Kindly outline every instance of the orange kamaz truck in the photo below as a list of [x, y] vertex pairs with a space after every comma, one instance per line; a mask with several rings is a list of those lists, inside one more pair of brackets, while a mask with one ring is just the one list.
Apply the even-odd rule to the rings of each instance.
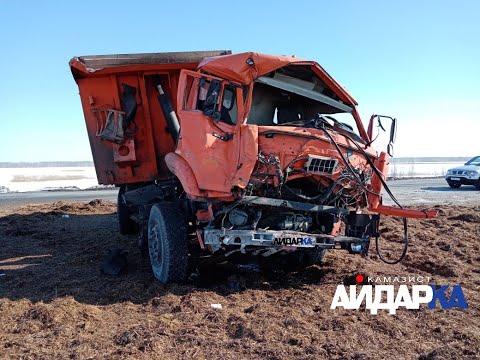
[[[139, 246], [148, 252], [155, 277], [163, 283], [182, 281], [186, 278], [189, 255], [194, 247], [199, 254], [224, 257], [235, 253], [250, 254], [266, 258], [286, 253], [301, 258], [306, 265], [321, 263], [328, 249], [343, 249], [355, 254], [367, 254], [371, 239], [379, 240], [379, 215], [404, 217], [405, 231], [404, 256], [408, 247], [407, 218], [429, 218], [437, 216], [435, 211], [403, 209], [385, 184], [389, 161], [396, 135], [397, 121], [393, 117], [373, 115], [366, 130], [356, 109], [357, 101], [316, 62], [293, 57], [265, 55], [253, 52], [234, 54], [227, 50], [124, 55], [80, 56], [70, 60], [71, 71], [78, 86], [99, 184], [114, 184], [119, 187], [118, 202], [119, 227], [122, 233], [139, 233]], [[379, 153], [373, 149], [372, 143], [380, 131], [386, 131], [389, 138], [388, 148]], [[382, 206], [382, 190], [392, 197], [398, 206]]]

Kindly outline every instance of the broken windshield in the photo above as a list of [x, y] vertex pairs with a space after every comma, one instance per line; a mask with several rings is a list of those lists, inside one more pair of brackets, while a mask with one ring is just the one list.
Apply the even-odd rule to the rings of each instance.
[[319, 101], [283, 90], [261, 83], [255, 83], [253, 92], [251, 109], [247, 123], [262, 126], [285, 126], [312, 127], [310, 122], [320, 116], [328, 120], [328, 125], [334, 128], [356, 134], [356, 124], [351, 112], [339, 112], [339, 109]]
[[309, 126], [311, 120], [315, 119], [320, 115], [331, 122], [331, 126], [354, 134], [357, 127], [352, 114], [353, 108], [341, 101], [338, 97], [320, 78], [315, 75], [309, 66], [292, 65], [277, 70], [266, 76], [259, 77], [254, 84], [251, 108], [248, 123], [263, 126]]

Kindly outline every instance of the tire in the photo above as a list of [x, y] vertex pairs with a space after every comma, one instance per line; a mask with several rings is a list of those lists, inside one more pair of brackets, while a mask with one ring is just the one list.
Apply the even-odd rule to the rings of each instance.
[[306, 252], [306, 261], [308, 265], [321, 265], [324, 263], [327, 250], [327, 249], [314, 248]]
[[172, 203], [165, 202], [155, 204], [151, 209], [148, 224], [148, 245], [150, 261], [155, 278], [164, 284], [175, 282], [181, 282], [185, 280], [187, 272], [188, 256], [187, 227], [184, 218], [178, 208]]
[[131, 212], [124, 200], [123, 195], [126, 191], [126, 186], [121, 186], [118, 193], [117, 200], [117, 210], [119, 229], [120, 233], [124, 235], [130, 234], [134, 234], [138, 232], [138, 227], [136, 223], [130, 218]]
[[478, 184], [475, 184], [476, 189], [479, 190], [480, 190], [480, 178], [478, 182], [476, 183]]
[[448, 185], [452, 188], [460, 188], [462, 186], [461, 183], [453, 182], [448, 182]]
[[[301, 270], [313, 265], [323, 265], [327, 249], [323, 249], [313, 248], [311, 249], [305, 249], [284, 253], [285, 254], [279, 253], [275, 261], [269, 261], [269, 265], [272, 269], [276, 268], [280, 268], [287, 272], [296, 271]], [[267, 271], [268, 269], [266, 266], [265, 268]]]

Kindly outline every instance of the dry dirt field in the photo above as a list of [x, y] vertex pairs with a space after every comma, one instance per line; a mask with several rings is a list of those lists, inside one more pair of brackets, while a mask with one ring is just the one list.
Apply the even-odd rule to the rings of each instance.
[[[44, 205], [29, 205], [0, 210], [0, 359], [7, 359], [287, 359], [475, 359], [480, 357], [480, 206], [441, 208], [439, 219], [410, 221], [411, 243], [408, 255], [401, 264], [390, 266], [379, 261], [372, 245], [369, 256], [364, 258], [340, 251], [329, 252], [324, 267], [313, 266], [296, 272], [272, 271], [268, 272], [248, 271], [249, 267], [235, 267], [225, 264], [204, 270], [198, 278], [185, 285], [163, 286], [154, 280], [147, 261], [140, 256], [135, 238], [118, 235], [114, 203], [106, 201], [95, 201], [88, 203], [56, 203]], [[394, 316], [381, 309], [376, 317], [366, 310], [329, 310], [337, 284], [350, 283], [357, 273], [373, 276], [431, 276], [433, 285], [461, 284], [469, 306], [468, 310], [429, 310], [424, 306], [419, 310], [400, 309]], [[129, 249], [127, 274], [115, 277], [100, 274], [99, 265], [111, 248]], [[387, 231], [380, 243], [400, 250], [401, 221], [387, 218], [382, 225]], [[222, 309], [211, 308], [214, 303], [222, 304]]]

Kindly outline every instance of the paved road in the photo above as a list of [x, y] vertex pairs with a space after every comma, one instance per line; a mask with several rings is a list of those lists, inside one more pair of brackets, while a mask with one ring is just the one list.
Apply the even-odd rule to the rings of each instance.
[[[437, 205], [435, 204], [474, 205], [480, 205], [480, 191], [473, 186], [463, 186], [458, 189], [453, 189], [449, 187], [444, 179], [414, 179], [410, 180], [403, 180], [391, 181], [387, 183], [393, 194], [402, 205], [428, 204]], [[388, 195], [384, 193], [384, 203], [389, 205], [393, 204]]]
[[[426, 204], [433, 204], [480, 205], [480, 191], [472, 186], [463, 186], [459, 189], [450, 189], [443, 179], [418, 179], [414, 180], [400, 180], [387, 182], [392, 192], [402, 205], [413, 205], [421, 203]], [[78, 191], [38, 192], [20, 193], [0, 194], [0, 207], [13, 206], [25, 204], [40, 203], [47, 203], [59, 201], [76, 201], [87, 202], [95, 199], [99, 199], [116, 201], [117, 193], [116, 189], [110, 190]], [[386, 193], [384, 196], [384, 204], [393, 204]]]

